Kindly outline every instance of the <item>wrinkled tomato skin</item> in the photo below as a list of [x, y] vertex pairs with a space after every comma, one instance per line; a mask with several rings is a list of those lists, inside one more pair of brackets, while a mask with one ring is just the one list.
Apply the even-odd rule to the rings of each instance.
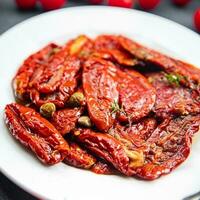
[[107, 132], [108, 130], [112, 125], [114, 121], [114, 120], [111, 113], [111, 106], [114, 101], [118, 101], [118, 96], [117, 83], [115, 80], [115, 76], [116, 70], [115, 66], [111, 63], [97, 58], [92, 58], [87, 61], [86, 61], [84, 65], [83, 76], [83, 88], [85, 95], [89, 114], [91, 119], [98, 129], [104, 132]]
[[134, 59], [132, 55], [127, 51], [124, 50], [121, 46], [116, 36], [110, 35], [101, 35], [96, 38], [94, 42], [94, 50], [93, 55], [104, 59], [109, 60], [113, 62], [116, 62], [121, 65], [129, 66], [133, 66], [138, 65], [140, 64], [137, 59]]
[[29, 81], [30, 81], [33, 74], [36, 69], [41, 67], [44, 63], [46, 63], [51, 56], [53, 49], [59, 47], [55, 44], [51, 43], [43, 48], [39, 51], [34, 54], [33, 54], [26, 59], [19, 69], [17, 73], [13, 79], [12, 83], [14, 92], [16, 98], [23, 101], [23, 100], [27, 99], [28, 93]]
[[[88, 47], [89, 48], [92, 48], [90, 39], [83, 35], [82, 35], [77, 38], [66, 43], [64, 47], [60, 48], [57, 53], [54, 54], [49, 61], [47, 65], [42, 68], [41, 68], [39, 72], [35, 71], [36, 75], [34, 79], [32, 80], [31, 85], [41, 93], [48, 94], [54, 92], [59, 88], [61, 84], [66, 81], [66, 78], [70, 79], [69, 75], [67, 75], [71, 73], [73, 79], [74, 77], [73, 72], [73, 68], [77, 68], [80, 64], [80, 60], [78, 54], [82, 51], [89, 51]], [[80, 38], [81, 40], [79, 43]], [[83, 41], [81, 44], [82, 39]]]
[[71, 142], [69, 145], [70, 150], [69, 151], [66, 157], [65, 156], [64, 162], [70, 165], [74, 166], [78, 168], [87, 169], [89, 169], [95, 164], [96, 160], [93, 156], [89, 154], [78, 145], [79, 144], [73, 143]]
[[117, 36], [113, 35], [101, 35], [97, 37], [94, 42], [94, 49], [96, 50], [113, 49], [111, 50], [116, 49], [120, 49], [121, 47], [121, 46], [117, 39]]
[[[40, 92], [43, 93], [50, 93], [54, 91], [58, 86], [59, 82], [59, 78], [57, 81], [53, 81], [59, 72], [61, 74], [63, 67], [62, 65], [66, 58], [69, 54], [69, 46], [71, 43], [71, 41], [68, 43], [63, 47], [56, 53], [52, 56], [47, 65], [42, 68], [38, 69], [40, 70], [39, 72], [35, 71], [36, 75], [32, 76], [34, 77], [31, 82], [31, 86], [32, 86]], [[36, 74], [40, 73], [39, 74], [39, 75]]]
[[79, 118], [83, 111], [83, 109], [81, 108], [67, 108], [63, 109], [56, 111], [53, 115], [51, 119], [51, 122], [59, 132], [63, 135], [67, 134], [68, 133], [75, 128], [77, 122]]
[[115, 174], [116, 172], [116, 170], [112, 169], [113, 168], [106, 163], [101, 161], [97, 161], [99, 162], [95, 163], [91, 169], [91, 171], [97, 174], [101, 174], [108, 175]]
[[40, 116], [36, 111], [30, 108], [17, 104], [13, 103], [6, 106], [5, 111], [5, 115], [6, 123], [10, 131], [15, 138], [22, 144], [27, 147], [31, 149], [42, 162], [49, 165], [55, 164], [63, 160], [69, 151], [69, 147], [66, 141], [62, 137], [52, 124], [45, 119]]
[[135, 177], [136, 176], [146, 180], [153, 180], [158, 178], [163, 175], [168, 174], [186, 160], [190, 153], [191, 144], [192, 140], [191, 137], [199, 130], [200, 122], [200, 115], [193, 116], [187, 115], [189, 116], [174, 118], [176, 119], [167, 119], [157, 127], [153, 133], [152, 133], [150, 138], [148, 138], [146, 142], [150, 149], [145, 153], [146, 161], [145, 165], [136, 169]]
[[[77, 88], [80, 76], [79, 75], [80, 70], [81, 68], [81, 64], [80, 60], [75, 57], [69, 57], [71, 56], [67, 57], [60, 70], [62, 69], [62, 73], [58, 76], [60, 77], [58, 85], [56, 87], [57, 90], [52, 93], [51, 94], [51, 89], [49, 94], [43, 94], [39, 92], [36, 88], [31, 88], [30, 91], [30, 98], [39, 108], [42, 104], [50, 102], [54, 103], [57, 107], [62, 108], [64, 107], [66, 103], [70, 96], [74, 93]], [[57, 73], [61, 73], [58, 69]], [[54, 77], [57, 76], [56, 72]], [[55, 83], [52, 79], [51, 81]]]
[[[145, 47], [138, 43], [123, 36], [118, 36], [118, 40], [123, 48], [125, 49], [135, 57], [140, 60], [142, 60], [150, 63], [154, 65], [158, 66], [163, 70], [169, 73], [176, 73], [188, 78], [189, 81], [195, 82], [199, 83], [200, 81], [200, 69], [199, 69], [192, 65], [179, 60], [174, 59], [170, 57], [149, 48]], [[189, 82], [186, 83], [189, 84]], [[191, 87], [193, 86], [192, 84]]]
[[141, 148], [142, 150], [146, 148], [146, 141], [151, 135], [156, 128], [157, 126], [157, 121], [153, 118], [148, 118], [141, 120], [138, 122], [128, 126], [128, 127], [120, 125], [122, 124], [116, 123], [115, 126], [111, 129], [109, 130], [109, 134], [116, 138], [116, 139], [120, 141], [130, 149], [134, 150], [135, 149], [139, 149]]
[[88, 149], [96, 155], [103, 159], [104, 159], [111, 164], [122, 173], [126, 175], [130, 176], [129, 165], [129, 159], [121, 143], [113, 137], [107, 134], [97, 133], [89, 129], [78, 130], [80, 134], [75, 134], [78, 140]]
[[121, 112], [119, 117], [118, 119], [123, 122], [136, 121], [148, 115], [149, 113], [152, 109], [155, 103], [156, 97], [156, 92], [154, 88], [149, 84], [146, 78], [137, 72], [133, 70], [130, 69], [122, 70], [119, 69], [117, 72], [119, 92], [120, 93], [119, 98], [119, 102], [122, 108], [123, 108], [123, 112]]
[[153, 110], [158, 118], [162, 118], [164, 119], [170, 117], [181, 115], [196, 114], [200, 113], [200, 104], [199, 95], [197, 91], [189, 89], [180, 85], [173, 85], [169, 83], [162, 72], [159, 72], [155, 73], [151, 73], [146, 76], [151, 80], [151, 84], [153, 85], [156, 90], [156, 96], [157, 96], [155, 105], [153, 109]]

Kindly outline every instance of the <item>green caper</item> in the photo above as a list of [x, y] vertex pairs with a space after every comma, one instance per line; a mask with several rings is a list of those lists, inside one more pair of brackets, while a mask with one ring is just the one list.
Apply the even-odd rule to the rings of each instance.
[[83, 93], [79, 92], [75, 92], [74, 95], [73, 93], [69, 99], [68, 104], [73, 107], [77, 107], [81, 106], [82, 102], [83, 102], [85, 97], [84, 97]]
[[87, 116], [81, 116], [78, 120], [79, 125], [86, 127], [88, 127], [88, 128], [92, 126], [92, 124], [90, 118]]
[[42, 116], [43, 114], [43, 116], [49, 118], [50, 116], [51, 118], [53, 114], [56, 110], [56, 108], [55, 104], [51, 103], [47, 103], [43, 104], [40, 108], [40, 112]]

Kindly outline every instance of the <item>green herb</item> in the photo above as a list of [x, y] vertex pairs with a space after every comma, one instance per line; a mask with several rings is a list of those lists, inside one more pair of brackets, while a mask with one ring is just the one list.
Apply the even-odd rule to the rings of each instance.
[[180, 81], [185, 80], [186, 80], [186, 77], [183, 76], [178, 74], [165, 74], [165, 77], [170, 84], [173, 85], [179, 86], [180, 85]]
[[115, 99], [114, 101], [111, 105], [111, 109], [110, 107], [111, 111], [111, 115], [113, 113], [119, 112], [117, 111], [120, 111], [120, 107], [117, 101]]

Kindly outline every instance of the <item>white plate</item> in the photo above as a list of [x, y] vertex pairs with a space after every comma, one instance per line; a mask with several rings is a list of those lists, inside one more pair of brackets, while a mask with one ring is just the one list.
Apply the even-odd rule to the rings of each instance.
[[68, 166], [62, 163], [51, 167], [45, 167], [11, 137], [3, 121], [3, 108], [10, 102], [14, 101], [10, 84], [12, 78], [21, 62], [29, 55], [51, 41], [63, 42], [79, 34], [86, 34], [93, 36], [103, 33], [112, 33], [123, 34], [141, 41], [146, 44], [175, 56], [182, 58], [191, 63], [200, 66], [200, 37], [193, 32], [171, 21], [149, 14], [140, 11], [116, 8], [100, 7], [76, 7], [51, 12], [43, 14], [28, 20], [16, 26], [8, 31], [0, 37], [0, 105], [1, 111], [0, 132], [0, 168], [3, 173], [20, 186], [31, 193], [41, 198], [56, 200], [96, 200], [147, 199], [178, 200], [200, 190], [200, 140], [194, 143], [189, 159], [178, 168], [170, 174], [152, 182], [138, 180], [131, 178], [116, 176], [97, 175], [93, 173]]

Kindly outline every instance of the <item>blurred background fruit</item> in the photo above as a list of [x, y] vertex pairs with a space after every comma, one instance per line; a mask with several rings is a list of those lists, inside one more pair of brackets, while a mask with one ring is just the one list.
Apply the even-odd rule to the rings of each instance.
[[66, 0], [39, 0], [41, 4], [43, 9], [46, 10], [52, 10], [57, 9], [62, 7], [66, 4]]
[[190, 2], [192, 1], [190, 0], [172, 0], [173, 3], [178, 6], [185, 6]]
[[145, 10], [151, 10], [155, 8], [160, 4], [160, 0], [138, 0], [140, 7]]
[[195, 11], [194, 16], [194, 25], [197, 31], [200, 32], [200, 7]]
[[18, 8], [26, 10], [24, 9], [33, 9], [36, 5], [36, 0], [16, 0], [16, 6], [17, 4]]
[[115, 6], [128, 8], [132, 8], [134, 4], [135, 0], [107, 0], [108, 5], [111, 6]]

